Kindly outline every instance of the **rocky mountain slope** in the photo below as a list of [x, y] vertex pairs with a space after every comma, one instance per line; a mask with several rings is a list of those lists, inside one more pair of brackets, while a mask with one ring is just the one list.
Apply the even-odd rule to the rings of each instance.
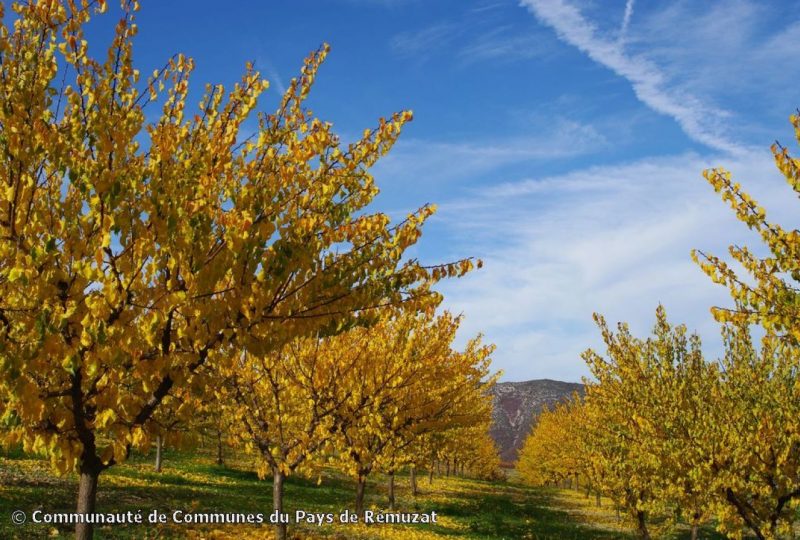
[[517, 382], [505, 382], [497, 383], [493, 390], [494, 407], [491, 434], [498, 446], [503, 461], [512, 462], [516, 460], [517, 454], [530, 430], [533, 423], [543, 409], [568, 398], [575, 392], [583, 393], [583, 385], [546, 379]]

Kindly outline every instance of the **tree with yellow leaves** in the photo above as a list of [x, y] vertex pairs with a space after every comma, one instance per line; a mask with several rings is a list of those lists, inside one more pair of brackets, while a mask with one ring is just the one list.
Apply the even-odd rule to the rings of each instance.
[[704, 362], [697, 336], [687, 336], [684, 326], [670, 326], [661, 307], [652, 337], [642, 340], [632, 337], [624, 324], [614, 335], [597, 316], [608, 348], [608, 360], [589, 351], [585, 355], [597, 380], [587, 382], [585, 402], [568, 404], [543, 413], [522, 450], [517, 468], [524, 480], [535, 485], [559, 481], [577, 470], [634, 517], [641, 538], [650, 537], [647, 515], [656, 515], [669, 526], [671, 515], [680, 514], [689, 523], [692, 538], [698, 538], [699, 525], [716, 517], [719, 529], [735, 539], [748, 527], [760, 540], [790, 537], [800, 496], [800, 391], [796, 376], [800, 371], [800, 351], [792, 341], [766, 334], [760, 351], [754, 349], [747, 326], [727, 325], [724, 329], [726, 354], [719, 364]]
[[608, 353], [608, 359], [589, 349], [582, 355], [597, 382], [586, 384], [585, 399], [593, 420], [602, 429], [592, 430], [593, 459], [603, 474], [602, 490], [633, 519], [639, 535], [643, 540], [651, 538], [647, 520], [649, 514], [661, 510], [656, 497], [660, 464], [650, 458], [647, 449], [654, 427], [647, 406], [647, 374], [651, 359], [643, 354], [643, 342], [631, 335], [627, 325], [620, 322], [615, 335], [608, 327], [602, 316], [595, 314], [595, 320], [600, 328]]
[[584, 426], [589, 454], [594, 462], [590, 470], [606, 494], [631, 515], [642, 538], [650, 538], [647, 521], [648, 514], [666, 516], [675, 509], [687, 515], [695, 538], [700, 523], [708, 518], [713, 497], [712, 481], [714, 476], [707, 453], [718, 444], [711, 428], [713, 398], [718, 378], [718, 370], [703, 360], [699, 337], [687, 336], [685, 325], [673, 326], [668, 323], [663, 307], [659, 306], [652, 336], [644, 340], [633, 337], [625, 324], [619, 324], [616, 334], [609, 329], [601, 316], [594, 315], [608, 350], [608, 359], [590, 350], [583, 354], [596, 381], [587, 381], [585, 402], [588, 422]]
[[690, 525], [692, 540], [697, 538], [699, 526], [710, 519], [716, 494], [713, 488], [716, 475], [708, 456], [715, 454], [723, 443], [716, 437], [715, 420], [719, 405], [715, 400], [720, 386], [718, 364], [706, 362], [702, 355], [700, 339], [696, 334], [687, 337], [685, 325], [672, 326], [668, 323], [664, 309], [659, 305], [653, 336], [645, 342], [644, 354], [652, 359], [645, 384], [648, 395], [646, 414], [651, 418], [652, 430], [648, 454], [660, 463], [656, 497], [671, 507], [675, 507]]
[[[467, 399], [452, 399], [453, 408], [447, 413], [448, 419], [433, 426], [400, 431], [385, 449], [382, 468], [389, 478], [388, 487], [388, 502], [391, 509], [395, 507], [395, 472], [404, 467], [409, 467], [412, 495], [418, 495], [417, 476], [417, 467], [425, 467], [433, 451], [439, 461], [444, 460], [447, 474], [452, 470], [453, 474], [467, 470], [471, 475], [482, 478], [491, 479], [501, 476], [499, 453], [489, 431], [492, 420], [492, 399], [488, 391], [500, 374], [496, 373], [476, 388], [464, 388]], [[473, 341], [468, 347], [467, 358], [476, 356], [478, 341]], [[484, 349], [484, 353], [488, 353], [490, 349]]]
[[[741, 324], [757, 322], [776, 335], [783, 335], [800, 343], [800, 306], [797, 283], [800, 277], [800, 229], [788, 230], [768, 220], [765, 209], [743, 190], [740, 184], [733, 182], [730, 172], [720, 167], [704, 171], [704, 177], [731, 207], [739, 220], [758, 233], [770, 251], [770, 256], [761, 258], [745, 247], [733, 246], [729, 248], [730, 255], [745, 268], [754, 282], [750, 283], [739, 277], [733, 269], [719, 257], [699, 251], [692, 251], [692, 257], [713, 280], [728, 287], [735, 302], [735, 309], [715, 307], [711, 310], [719, 321]], [[777, 143], [771, 147], [776, 165], [796, 194], [800, 192], [800, 160], [791, 157], [787, 148]], [[800, 144], [800, 115], [796, 114], [789, 117]]]
[[[244, 353], [222, 368], [224, 383], [217, 392], [234, 436], [248, 450], [256, 454], [259, 466], [258, 475], [263, 478], [269, 472], [273, 480], [273, 510], [282, 514], [284, 479], [299, 469], [320, 463], [319, 457], [326, 450], [336, 432], [335, 414], [353, 392], [347, 383], [355, 377], [352, 371], [364, 364], [364, 356], [369, 349], [369, 333], [363, 329], [355, 329], [335, 336], [302, 338], [291, 341], [278, 350], [259, 357]], [[286, 539], [287, 524], [279, 522], [275, 525], [277, 538]]]
[[[144, 429], [154, 437], [155, 457], [154, 467], [156, 472], [162, 472], [162, 468], [164, 452], [167, 445], [176, 446], [189, 443], [198, 435], [196, 425], [199, 418], [197, 413], [201, 406], [200, 400], [185, 391], [180, 393], [166, 396], [159, 408], [148, 421]], [[191, 418], [183, 412], [187, 408], [194, 410], [194, 414]]]
[[443, 431], [451, 427], [476, 423], [481, 415], [474, 409], [494, 381], [489, 375], [489, 365], [492, 346], [482, 345], [479, 337], [470, 341], [463, 352], [453, 351], [451, 347], [460, 319], [446, 313], [436, 317], [424, 314], [417, 315], [399, 312], [396, 316], [384, 319], [368, 330], [370, 345], [361, 365], [351, 372], [354, 378], [348, 384], [352, 394], [335, 413], [337, 427], [336, 460], [347, 474], [356, 479], [355, 511], [363, 513], [366, 481], [370, 472], [387, 465], [399, 466], [400, 452], [411, 445], [416, 438], [426, 433]]
[[470, 426], [454, 428], [444, 432], [446, 442], [445, 447], [444, 458], [453, 464], [454, 474], [463, 474], [481, 479], [492, 480], [502, 477], [499, 452], [495, 442], [489, 432], [491, 424], [491, 411], [489, 411], [488, 417], [480, 422]]
[[[449, 476], [451, 472], [455, 474], [465, 474], [484, 479], [496, 479], [502, 477], [500, 456], [496, 444], [489, 431], [492, 423], [492, 400], [489, 395], [474, 398], [472, 405], [475, 407], [469, 423], [460, 423], [443, 430], [432, 431], [416, 438], [413, 449], [408, 452], [408, 458], [412, 468], [412, 494], [417, 495], [416, 469], [427, 469], [429, 486], [433, 484], [434, 474], [443, 474]], [[494, 378], [500, 377], [498, 372]]]
[[[189, 384], [208, 387], [210, 370], [202, 369], [229, 356], [231, 350], [271, 351], [298, 336], [336, 330], [363, 309], [385, 304], [433, 305], [440, 299], [429, 288], [436, 279], [470, 270], [470, 260], [430, 269], [402, 256], [420, 236], [422, 224], [434, 209], [426, 206], [394, 227], [386, 215], [364, 211], [377, 192], [369, 168], [391, 148], [411, 113], [396, 113], [354, 143], [343, 145], [328, 123], [313, 117], [303, 106], [328, 46], [308, 56], [300, 76], [292, 80], [276, 112], [258, 115], [258, 130], [246, 138], [241, 127], [253, 114], [267, 83], [249, 65], [240, 81], [226, 94], [223, 86], [208, 86], [196, 114], [186, 108], [192, 60], [178, 54], [144, 81], [132, 61], [136, 0], [126, 0], [105, 58], [92, 58], [83, 31], [91, 16], [106, 9], [106, 1], [36, 0], [11, 6], [15, 13], [0, 24], [0, 148], [0, 395], [0, 415], [12, 430], [3, 434], [5, 442], [22, 441], [27, 450], [47, 451], [57, 471], [78, 470], [80, 478], [77, 512], [86, 516], [94, 511], [98, 477], [103, 470], [126, 458], [131, 448], [150, 445], [146, 425], [168, 394]], [[76, 527], [79, 539], [92, 536], [91, 522]], [[146, 107], [160, 106], [160, 115], [147, 122]]]
[[[727, 286], [735, 303], [733, 308], [714, 307], [712, 311], [717, 320], [732, 325], [726, 329], [726, 350], [721, 412], [724, 417], [718, 437], [723, 441], [719, 474], [726, 478], [720, 487], [729, 506], [722, 509], [722, 524], [732, 523], [734, 529], [743, 522], [760, 538], [773, 538], [788, 530], [800, 495], [800, 447], [797, 421], [797, 360], [800, 343], [800, 306], [797, 282], [800, 278], [800, 230], [787, 229], [767, 219], [767, 212], [733, 180], [729, 171], [719, 168], [704, 171], [704, 177], [731, 207], [740, 221], [759, 234], [770, 253], [765, 257], [759, 257], [746, 247], [730, 246], [730, 256], [747, 270], [750, 279], [741, 278], [729, 264], [717, 256], [700, 251], [693, 251], [692, 257], [714, 281]], [[800, 192], [800, 161], [790, 155], [788, 149], [777, 143], [771, 147], [776, 165], [794, 192]], [[760, 351], [756, 353], [746, 325], [759, 323], [767, 331]], [[800, 115], [789, 116], [797, 139], [800, 143]]]
[[556, 404], [552, 409], [544, 409], [537, 419], [519, 454], [516, 469], [525, 482], [534, 485], [558, 484], [565, 480], [579, 479], [585, 476], [585, 462], [588, 457], [582, 450], [582, 441], [586, 435], [585, 426], [581, 421], [583, 404], [576, 395], [569, 402]]
[[713, 472], [713, 482], [719, 495], [717, 515], [723, 530], [733, 537], [740, 537], [742, 527], [748, 527], [758, 539], [791, 538], [800, 502], [800, 385], [797, 380], [800, 369], [800, 350], [794, 342], [768, 334], [762, 340], [760, 350], [753, 344], [747, 327], [728, 325], [724, 331], [726, 352], [722, 362], [722, 382], [716, 395], [716, 420], [712, 423], [716, 447], [706, 455]]

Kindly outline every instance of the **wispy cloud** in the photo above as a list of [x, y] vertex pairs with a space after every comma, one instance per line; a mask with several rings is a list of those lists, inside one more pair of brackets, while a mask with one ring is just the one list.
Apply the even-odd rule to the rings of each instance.
[[800, 73], [800, 65], [783, 60], [800, 55], [800, 2], [788, 2], [783, 13], [767, 3], [755, 0], [728, 0], [724, 2], [674, 2], [659, 4], [658, 8], [645, 10], [643, 4], [629, 32], [629, 44], [649, 56], [673, 80], [692, 90], [697, 95], [708, 96], [718, 101], [727, 101], [729, 108], [745, 114], [751, 111], [764, 113], [774, 108], [783, 107], [781, 117], [797, 105], [796, 81]]
[[426, 61], [439, 54], [444, 54], [458, 58], [462, 66], [481, 61], [510, 61], [540, 57], [552, 51], [551, 42], [543, 32], [535, 33], [526, 24], [524, 30], [518, 25], [511, 23], [503, 12], [510, 4], [503, 2], [486, 2], [473, 5], [461, 12], [450, 13], [445, 19], [421, 28], [398, 33], [391, 38], [390, 45], [393, 52], [402, 57]]
[[487, 0], [482, 3], [475, 5], [470, 8], [470, 12], [475, 13], [483, 13], [501, 8], [506, 6], [508, 2]]
[[551, 161], [601, 151], [608, 143], [606, 137], [592, 125], [565, 118], [551, 118], [549, 127], [531, 135], [458, 142], [446, 142], [417, 139], [401, 140], [387, 157], [380, 161], [375, 170], [377, 176], [390, 182], [395, 178], [402, 178], [407, 182], [413, 179], [430, 184], [432, 182], [442, 184], [454, 179], [466, 179], [513, 164], [536, 161]]
[[[485, 268], [461, 280], [443, 285], [447, 308], [466, 314], [463, 337], [482, 330], [498, 346], [494, 363], [505, 370], [508, 381], [547, 377], [575, 380], [588, 373], [579, 355], [587, 346], [602, 348], [598, 333], [591, 320], [591, 312], [601, 312], [611, 322], [628, 321], [637, 334], [649, 332], [658, 302], [664, 304], [671, 319], [699, 332], [712, 358], [721, 350], [719, 328], [709, 313], [709, 306], [731, 304], [726, 289], [712, 283], [689, 258], [691, 248], [701, 248], [724, 256], [729, 243], [749, 244], [759, 253], [760, 240], [739, 222], [700, 176], [701, 169], [719, 164], [719, 159], [684, 154], [670, 157], [644, 159], [627, 164], [591, 167], [559, 175], [511, 182], [481, 190], [473, 196], [441, 204], [439, 216], [455, 250], [484, 258]], [[724, 157], [724, 161], [777, 219], [790, 215], [789, 189], [774, 170], [769, 152]]]
[[287, 88], [282, 78], [268, 57], [262, 55], [257, 58], [256, 62], [256, 66], [263, 71], [270, 83], [270, 88], [276, 92], [279, 96], [283, 96], [286, 92]]
[[741, 148], [726, 135], [722, 121], [730, 113], [704, 102], [694, 95], [675, 86], [657, 64], [642, 54], [634, 55], [627, 53], [623, 43], [611, 35], [603, 35], [595, 24], [583, 16], [579, 9], [564, 0], [522, 0], [521, 4], [525, 6], [544, 24], [553, 28], [560, 39], [580, 50], [596, 62], [610, 69], [630, 82], [638, 99], [654, 110], [674, 118], [689, 137], [711, 148], [728, 152], [735, 152]]
[[464, 63], [469, 63], [488, 60], [505, 60], [530, 59], [545, 56], [551, 50], [537, 34], [515, 34], [508, 24], [478, 35], [460, 49], [458, 54]]
[[402, 56], [411, 57], [422, 59], [441, 50], [460, 34], [462, 30], [457, 24], [446, 22], [430, 26], [419, 30], [403, 32], [394, 36], [391, 40], [391, 47], [394, 52]]

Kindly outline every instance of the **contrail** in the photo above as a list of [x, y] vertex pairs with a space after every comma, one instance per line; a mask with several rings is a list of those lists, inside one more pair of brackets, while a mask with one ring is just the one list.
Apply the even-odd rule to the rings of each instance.
[[622, 23], [619, 34], [619, 40], [621, 43], [624, 39], [633, 13], [634, 5], [634, 0], [626, 0], [626, 3]]
[[[585, 18], [579, 9], [568, 0], [521, 0], [522, 5], [526, 6], [543, 24], [554, 29], [559, 39], [585, 53], [588, 57], [624, 78], [631, 84], [637, 99], [655, 111], [675, 119], [688, 137], [709, 147], [731, 154], [739, 154], [743, 148], [726, 137], [722, 119], [730, 113], [706, 104], [700, 99], [681, 90], [678, 83], [654, 61], [641, 54], [626, 53], [623, 41], [611, 32], [602, 32], [594, 22]], [[633, 0], [627, 0], [626, 5], [626, 22], [632, 12]]]

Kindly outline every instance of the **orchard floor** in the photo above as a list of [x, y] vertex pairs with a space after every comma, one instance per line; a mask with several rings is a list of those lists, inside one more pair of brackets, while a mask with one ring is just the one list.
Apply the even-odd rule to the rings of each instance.
[[[512, 482], [488, 482], [459, 478], [435, 478], [431, 486], [426, 477], [419, 477], [420, 494], [415, 498], [411, 495], [407, 476], [397, 478], [397, 512], [437, 512], [437, 524], [421, 525], [290, 525], [290, 538], [359, 539], [520, 539], [553, 540], [634, 538], [604, 501], [598, 509], [594, 500], [570, 490], [528, 488]], [[173, 511], [271, 513], [271, 483], [258, 479], [247, 458], [232, 459], [224, 466], [217, 466], [210, 455], [166, 452], [162, 473], [154, 473], [151, 457], [135, 456], [125, 464], [112, 468], [101, 476], [98, 492], [97, 512], [143, 511], [145, 517], [153, 508], [171, 515]], [[32, 513], [38, 509], [48, 512], [72, 512], [77, 487], [75, 476], [58, 477], [51, 474], [47, 461], [18, 454], [0, 454], [0, 539], [70, 538], [72, 527], [29, 523]], [[214, 526], [175, 524], [165, 524], [156, 527], [145, 525], [107, 526], [96, 529], [95, 538], [157, 539], [178, 538], [235, 539], [244, 538], [272, 538], [271, 528], [265, 526], [241, 525]], [[285, 486], [285, 509], [292, 517], [297, 509], [338, 514], [352, 505], [354, 486], [347, 478], [325, 475], [318, 486], [316, 480], [290, 479]], [[377, 510], [386, 510], [385, 478], [377, 477], [368, 485], [367, 506]], [[25, 510], [29, 522], [14, 526], [10, 516], [14, 510]], [[688, 531], [680, 530], [667, 537], [673, 539], [688, 538]], [[703, 531], [700, 538], [720, 538], [709, 531]]]

